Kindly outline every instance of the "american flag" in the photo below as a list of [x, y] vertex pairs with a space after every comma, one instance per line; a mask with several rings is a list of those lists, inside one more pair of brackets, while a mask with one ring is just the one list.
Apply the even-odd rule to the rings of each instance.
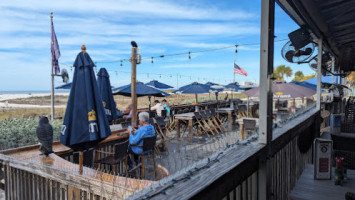
[[234, 73], [235, 73], [246, 76], [248, 75], [246, 71], [242, 68], [236, 64], [235, 63], [234, 61]]

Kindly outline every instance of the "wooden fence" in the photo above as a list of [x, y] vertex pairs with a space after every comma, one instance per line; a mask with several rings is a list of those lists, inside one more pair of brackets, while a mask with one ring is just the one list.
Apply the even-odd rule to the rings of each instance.
[[312, 163], [313, 155], [313, 142], [314, 138], [319, 136], [320, 120], [320, 113], [314, 109], [309, 111], [299, 118], [291, 121], [282, 128], [273, 130], [273, 140], [269, 146], [261, 145], [257, 141], [240, 144], [234, 146], [221, 153], [217, 161], [213, 160], [213, 155], [208, 161], [209, 165], [207, 168], [204, 160], [181, 173], [164, 180], [164, 184], [160, 183], [153, 184], [154, 190], [147, 188], [131, 196], [130, 199], [170, 199], [200, 199], [247, 200], [253, 200], [258, 199], [258, 190], [259, 180], [259, 170], [265, 166], [265, 161], [269, 161], [271, 169], [270, 179], [271, 179], [270, 189], [271, 193], [270, 199], [277, 200], [287, 200], [289, 193], [295, 185], [307, 163]]

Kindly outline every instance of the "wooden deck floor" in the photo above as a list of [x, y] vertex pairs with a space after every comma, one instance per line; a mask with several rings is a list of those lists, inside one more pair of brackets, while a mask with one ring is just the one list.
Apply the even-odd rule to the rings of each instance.
[[332, 180], [314, 180], [313, 176], [314, 172], [314, 166], [309, 164], [306, 167], [298, 181], [296, 185], [292, 191], [289, 196], [291, 200], [338, 200], [345, 199], [346, 192], [355, 192], [355, 170], [348, 170], [348, 180], [344, 182], [343, 186], [335, 185], [334, 182], [334, 174]]

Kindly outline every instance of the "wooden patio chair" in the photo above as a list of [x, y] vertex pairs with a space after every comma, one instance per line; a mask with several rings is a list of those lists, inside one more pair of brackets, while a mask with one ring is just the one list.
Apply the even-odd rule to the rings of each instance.
[[[155, 134], [155, 136], [143, 138], [143, 145], [136, 145], [134, 146], [142, 147], [143, 151], [142, 154], [138, 155], [139, 157], [140, 162], [136, 167], [129, 171], [131, 172], [140, 169], [140, 178], [146, 178], [146, 175], [154, 174], [154, 178], [155, 180], [157, 175], [156, 172], [155, 151], [154, 150], [156, 142], [156, 136]], [[148, 158], [150, 155], [152, 158], [153, 166], [153, 170], [146, 169], [145, 157], [146, 158]], [[150, 171], [150, 173], [146, 173], [146, 171]]]
[[201, 132], [196, 135], [200, 135], [202, 132], [202, 134], [206, 134], [209, 138], [209, 130], [207, 130], [202, 121], [202, 117], [198, 112], [194, 112], [194, 115], [196, 120], [193, 126], [196, 128], [197, 132]]
[[[205, 111], [206, 113], [210, 118], [213, 123], [220, 131], [221, 132], [226, 131], [226, 128], [222, 125], [221, 127], [221, 124], [217, 121], [216, 117], [212, 112], [211, 110], [207, 110]], [[222, 128], [223, 126], [223, 130]]]
[[211, 118], [211, 114], [210, 116], [206, 111], [200, 111], [200, 113], [203, 118], [209, 125], [213, 130], [213, 132], [214, 130], [216, 134], [219, 134], [220, 133], [217, 128], [216, 124], [214, 124]]
[[95, 154], [99, 153], [105, 155], [104, 157], [94, 161], [94, 163], [97, 163], [110, 166], [110, 170], [116, 173], [117, 173], [117, 165], [120, 163], [124, 162], [125, 173], [126, 177], [128, 175], [127, 170], [127, 155], [128, 157], [127, 151], [129, 143], [129, 139], [125, 141], [120, 143], [115, 144], [113, 148], [113, 152], [108, 152], [99, 150], [95, 150]]
[[247, 119], [243, 119], [243, 138], [247, 138], [245, 137], [245, 133], [246, 131], [248, 135], [246, 136], [252, 135], [249, 133], [254, 132], [256, 131], [256, 121], [254, 120]]
[[216, 132], [218, 135], [218, 131], [214, 129], [216, 128], [214, 127], [209, 123], [208, 118], [205, 114], [204, 110], [203, 112], [202, 110], [200, 113], [201, 116], [201, 120], [204, 125], [209, 132], [211, 132], [212, 135], [215, 135]]

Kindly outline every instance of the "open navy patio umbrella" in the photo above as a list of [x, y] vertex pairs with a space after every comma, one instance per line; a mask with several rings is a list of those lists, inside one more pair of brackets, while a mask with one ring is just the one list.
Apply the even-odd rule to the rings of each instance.
[[63, 85], [62, 85], [55, 88], [56, 89], [71, 89], [72, 85], [72, 83], [68, 83]]
[[105, 110], [106, 115], [109, 121], [113, 120], [117, 118], [117, 116], [114, 99], [112, 93], [111, 85], [110, 82], [109, 75], [106, 69], [105, 68], [101, 68], [98, 73], [97, 76], [98, 76], [97, 83], [101, 96], [103, 105]]
[[[317, 92], [316, 91], [302, 86], [285, 82], [287, 81], [274, 81], [273, 84], [273, 97], [277, 99], [286, 99], [302, 97], [308, 97], [313, 95]], [[259, 97], [259, 91], [260, 87], [255, 87], [255, 88], [244, 91], [245, 95], [252, 97]]]
[[[136, 91], [137, 97], [147, 96], [164, 97], [169, 96], [169, 94], [155, 88], [148, 86], [141, 82], [137, 82], [136, 85]], [[113, 89], [113, 95], [121, 95], [131, 97], [131, 84], [129, 84], [124, 86], [123, 86]]]
[[240, 88], [240, 84], [239, 86], [238, 82], [234, 82], [232, 83], [231, 83], [225, 86], [225, 88], [229, 89], [233, 91], [238, 91]]
[[[165, 97], [169, 96], [169, 94], [162, 91], [153, 87], [146, 85], [145, 84], [141, 82], [137, 82], [136, 85], [136, 93], [137, 97], [148, 96], [149, 102], [149, 111], [151, 106], [151, 100], [150, 102], [151, 96], [158, 97]], [[131, 97], [131, 84], [123, 86], [113, 89], [114, 95], [121, 95]]]
[[194, 83], [181, 87], [178, 91], [182, 93], [180, 94], [195, 94], [196, 102], [197, 103], [198, 103], [197, 96], [197, 94], [205, 93], [209, 93], [210, 91], [210, 86], [203, 84], [197, 83], [199, 82], [194, 82]]
[[163, 90], [168, 89], [174, 88], [173, 87], [166, 84], [160, 82], [156, 80], [153, 80], [147, 83], [146, 84], [146, 85], [151, 86], [158, 89], [165, 89]]
[[218, 85], [218, 84], [211, 82], [207, 82], [205, 85], [213, 86], [214, 85]]
[[211, 85], [210, 88], [210, 92], [216, 93], [215, 94], [217, 103], [218, 101], [218, 93], [223, 91], [225, 88], [225, 87], [221, 85], [215, 84], [216, 85]]
[[111, 135], [111, 131], [109, 125], [105, 112], [93, 69], [94, 64], [90, 57], [86, 52], [85, 46], [83, 44], [82, 51], [77, 56], [73, 66], [75, 67], [73, 79], [72, 87], [68, 101], [60, 138], [62, 144], [71, 148], [75, 151], [79, 151], [79, 172], [82, 172], [82, 151], [91, 148], [107, 137]]

